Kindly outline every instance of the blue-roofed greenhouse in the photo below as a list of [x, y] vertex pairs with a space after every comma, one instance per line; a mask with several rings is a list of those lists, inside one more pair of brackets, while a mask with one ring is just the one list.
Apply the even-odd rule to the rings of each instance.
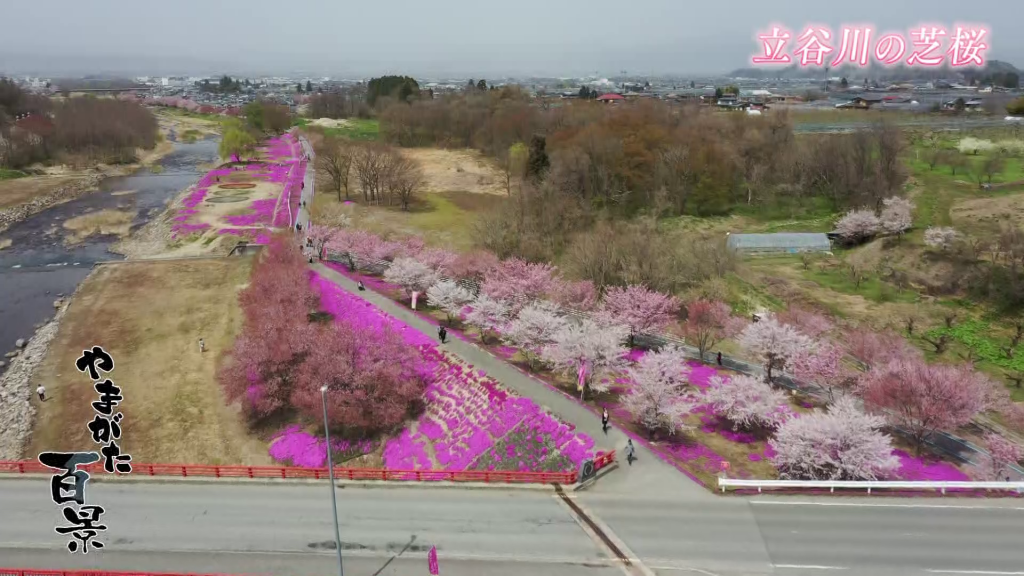
[[831, 243], [826, 233], [767, 233], [763, 234], [730, 234], [727, 241], [728, 248], [742, 254], [779, 254], [813, 252], [831, 252]]

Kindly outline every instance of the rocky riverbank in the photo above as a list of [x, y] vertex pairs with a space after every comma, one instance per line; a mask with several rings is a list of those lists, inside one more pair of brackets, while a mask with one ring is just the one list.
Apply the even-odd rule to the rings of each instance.
[[16, 460], [21, 458], [23, 449], [32, 429], [36, 408], [34, 402], [34, 388], [31, 378], [35, 370], [45, 356], [50, 343], [57, 334], [60, 322], [69, 306], [69, 299], [62, 299], [54, 303], [57, 311], [54, 317], [38, 330], [35, 334], [10, 362], [10, 366], [0, 377], [0, 447], [0, 460]]
[[46, 194], [35, 198], [28, 202], [9, 208], [0, 210], [0, 233], [12, 225], [53, 206], [76, 198], [91, 190], [96, 188], [100, 181], [110, 175], [104, 174], [94, 174], [63, 187], [58, 188]]

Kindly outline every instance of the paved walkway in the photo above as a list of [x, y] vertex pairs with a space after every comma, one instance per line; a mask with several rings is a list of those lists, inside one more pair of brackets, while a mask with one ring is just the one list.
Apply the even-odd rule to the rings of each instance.
[[[606, 435], [602, 430], [600, 416], [564, 394], [533, 378], [473, 343], [454, 338], [443, 345], [446, 350], [498, 380], [502, 385], [531, 400], [594, 439], [598, 449], [617, 451], [620, 468], [598, 482], [593, 489], [603, 492], [627, 492], [662, 497], [715, 498], [704, 489], [645, 449], [641, 444], [635, 444], [638, 461], [631, 466], [626, 465], [624, 449], [628, 437], [613, 426]], [[359, 291], [355, 281], [332, 269], [318, 263], [311, 266], [315, 271], [351, 293], [373, 304], [388, 314], [431, 337], [436, 337], [436, 326], [388, 297], [370, 290]]]
[[293, 230], [296, 223], [301, 224], [303, 231], [307, 230], [310, 219], [309, 209], [312, 204], [314, 195], [315, 175], [315, 156], [312, 147], [304, 137], [299, 137], [303, 152], [309, 159], [306, 165], [306, 169], [304, 177], [304, 183], [301, 193], [299, 211], [292, 225]]

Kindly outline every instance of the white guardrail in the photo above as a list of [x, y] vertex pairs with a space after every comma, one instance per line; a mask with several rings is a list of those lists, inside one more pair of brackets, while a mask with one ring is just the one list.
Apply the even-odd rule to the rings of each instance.
[[944, 481], [838, 481], [768, 480], [718, 478], [718, 484], [723, 493], [728, 488], [757, 488], [759, 493], [764, 489], [805, 488], [828, 488], [832, 493], [837, 489], [865, 490], [870, 494], [873, 489], [934, 490], [945, 494], [946, 490], [984, 490], [1015, 491], [1019, 494], [1024, 494], [1024, 481], [998, 482]]

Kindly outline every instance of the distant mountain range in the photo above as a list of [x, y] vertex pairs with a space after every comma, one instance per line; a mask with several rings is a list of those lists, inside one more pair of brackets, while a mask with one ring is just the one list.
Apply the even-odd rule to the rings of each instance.
[[[937, 68], [900, 66], [894, 67], [871, 66], [863, 68], [847, 64], [835, 69], [828, 69], [826, 74], [830, 77], [846, 77], [852, 82], [861, 82], [867, 79], [875, 81], [961, 79], [982, 78], [997, 74], [1015, 73], [1024, 77], [1024, 73], [1009, 63], [997, 60], [989, 60], [983, 68], [979, 69], [975, 67], [954, 69], [947, 66]], [[817, 67], [802, 67], [794, 64], [783, 68], [740, 68], [728, 73], [729, 77], [760, 79], [824, 79], [827, 69]]]

